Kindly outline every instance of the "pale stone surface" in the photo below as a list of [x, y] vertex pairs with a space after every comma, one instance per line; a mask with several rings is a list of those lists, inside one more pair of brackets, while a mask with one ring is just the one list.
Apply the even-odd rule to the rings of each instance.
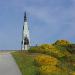
[[1, 54], [0, 52], [0, 75], [22, 75], [18, 67], [10, 53], [3, 53]]
[[[27, 22], [26, 11], [24, 17], [24, 22], [22, 35], [22, 40], [21, 49], [24, 50], [28, 50], [30, 45], [30, 40], [29, 31], [28, 20]], [[27, 42], [25, 45], [26, 40], [25, 39], [26, 37], [28, 41], [28, 45]]]

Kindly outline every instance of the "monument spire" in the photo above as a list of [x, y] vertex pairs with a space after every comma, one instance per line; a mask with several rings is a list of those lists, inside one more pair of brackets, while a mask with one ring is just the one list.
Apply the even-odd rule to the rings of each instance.
[[26, 11], [24, 14], [24, 22], [27, 21]]
[[30, 39], [29, 34], [29, 30], [27, 18], [26, 11], [24, 14], [24, 22], [22, 35], [22, 40], [21, 49], [24, 50], [28, 50], [30, 45]]

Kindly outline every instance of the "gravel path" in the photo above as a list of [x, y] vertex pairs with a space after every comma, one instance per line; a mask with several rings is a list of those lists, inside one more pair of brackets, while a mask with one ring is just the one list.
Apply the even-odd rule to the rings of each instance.
[[1, 54], [0, 52], [0, 75], [22, 75], [18, 67], [10, 53], [3, 53]]

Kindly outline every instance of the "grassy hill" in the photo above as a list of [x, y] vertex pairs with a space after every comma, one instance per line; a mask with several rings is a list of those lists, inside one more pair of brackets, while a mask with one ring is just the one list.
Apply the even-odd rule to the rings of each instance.
[[74, 44], [72, 48], [72, 44], [69, 42], [65, 40], [59, 40], [54, 43], [52, 44], [45, 44], [38, 46], [37, 46], [30, 48], [30, 51], [29, 49], [26, 53], [26, 51], [22, 51], [12, 52], [12, 54], [22, 73], [22, 75], [75, 75], [75, 55], [73, 52], [72, 54], [72, 49], [74, 52]]

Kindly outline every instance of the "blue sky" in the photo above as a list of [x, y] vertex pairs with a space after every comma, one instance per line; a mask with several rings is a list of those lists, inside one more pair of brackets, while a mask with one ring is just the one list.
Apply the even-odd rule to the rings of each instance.
[[48, 43], [52, 43], [59, 39], [66, 39], [74, 43], [75, 43], [75, 0], [0, 0], [0, 50], [4, 50], [9, 49], [7, 50], [14, 49], [20, 49], [21, 45], [22, 29], [23, 23], [24, 11], [28, 12], [27, 13], [29, 25], [30, 31], [31, 44], [33, 45], [37, 44]]

